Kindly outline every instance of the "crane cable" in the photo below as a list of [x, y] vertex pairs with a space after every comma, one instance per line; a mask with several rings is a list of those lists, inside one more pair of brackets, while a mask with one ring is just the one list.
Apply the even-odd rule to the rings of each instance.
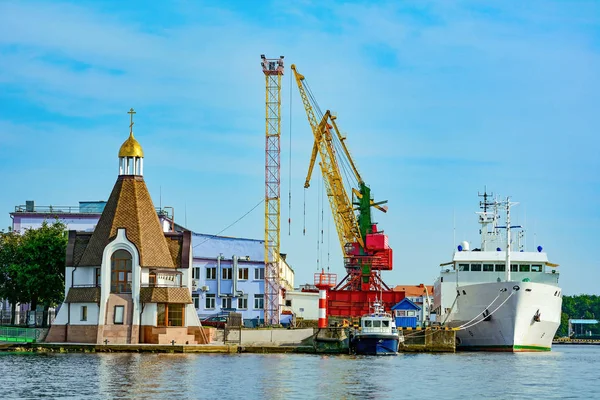
[[193, 248], [195, 248], [210, 240], [216, 239], [215, 238], [219, 235], [231, 227], [244, 218], [260, 205], [265, 201], [263, 197], [253, 208], [252, 208], [239, 218], [235, 221], [220, 231], [216, 234], [206, 239], [200, 243], [193, 246]]
[[288, 236], [291, 236], [291, 225], [292, 193], [291, 189], [292, 173], [292, 75], [294, 74], [290, 74], [290, 96], [289, 100], [290, 108], [290, 114], [289, 118], [290, 122], [289, 129], [289, 170], [288, 187], [289, 191], [288, 208]]

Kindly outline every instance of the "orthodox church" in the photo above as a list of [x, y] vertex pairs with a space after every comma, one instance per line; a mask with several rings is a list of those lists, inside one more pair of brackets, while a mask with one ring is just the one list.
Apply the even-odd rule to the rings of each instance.
[[133, 108], [131, 111], [130, 134], [119, 150], [119, 175], [94, 232], [69, 231], [66, 259], [65, 282], [65, 299], [46, 338], [46, 342], [67, 342], [108, 344], [133, 344], [142, 343], [171, 344], [173, 340], [178, 344], [206, 343], [207, 336], [200, 324], [191, 296], [192, 284], [192, 259], [191, 232], [164, 232], [143, 177], [144, 154], [141, 146], [133, 134]]

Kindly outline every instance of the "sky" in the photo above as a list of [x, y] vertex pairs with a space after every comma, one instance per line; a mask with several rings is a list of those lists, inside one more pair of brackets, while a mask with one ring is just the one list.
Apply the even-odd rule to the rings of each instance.
[[0, 194], [0, 228], [11, 226], [9, 211], [31, 199], [38, 205], [77, 205], [79, 201], [107, 200], [118, 174], [118, 149], [129, 134], [129, 108], [136, 109], [134, 132], [145, 152], [144, 177], [156, 206], [173, 206], [176, 221], [199, 233], [264, 239], [265, 79], [260, 66], [261, 53], [272, 59], [285, 55], [285, 74], [282, 79], [281, 186], [281, 249], [296, 272], [296, 285], [312, 281], [314, 271], [328, 267], [341, 278], [344, 274], [340, 247], [317, 169], [309, 189], [303, 189], [313, 138], [296, 86], [292, 85], [290, 65], [295, 64], [308, 82], [321, 108], [335, 112], [357, 167], [376, 200], [388, 200], [388, 213], [373, 212], [394, 251], [394, 269], [382, 275], [388, 285], [433, 283], [443, 262], [450, 261], [456, 245], [465, 240], [478, 247], [478, 194], [486, 190], [520, 203], [512, 209], [512, 220], [525, 227], [527, 251], [541, 244], [552, 262], [559, 264], [563, 294], [600, 294], [600, 263], [597, 257], [600, 217], [600, 134], [600, 1], [459, 1], [453, 2], [413, 1], [129, 1], [0, 1], [0, 174], [3, 182]]

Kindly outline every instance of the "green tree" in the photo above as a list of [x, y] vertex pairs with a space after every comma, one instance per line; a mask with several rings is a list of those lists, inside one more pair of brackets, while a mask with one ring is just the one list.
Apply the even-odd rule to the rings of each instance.
[[11, 305], [11, 324], [15, 325], [16, 303], [24, 301], [24, 293], [19, 284], [19, 274], [20, 266], [18, 262], [18, 253], [22, 237], [14, 232], [5, 233], [0, 231], [0, 299], [7, 299]]
[[66, 226], [58, 220], [51, 224], [44, 222], [40, 228], [26, 230], [22, 236], [20, 245], [17, 252], [17, 258], [19, 266], [18, 285], [24, 296], [31, 305], [31, 309], [35, 310], [38, 305], [43, 305], [46, 312], [50, 306], [55, 306], [63, 300], [64, 290], [64, 278], [67, 236], [65, 230]]

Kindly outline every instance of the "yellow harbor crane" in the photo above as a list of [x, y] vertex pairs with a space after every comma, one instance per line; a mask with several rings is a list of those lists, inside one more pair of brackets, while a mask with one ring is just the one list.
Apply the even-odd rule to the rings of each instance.
[[[385, 201], [375, 203], [371, 198], [370, 188], [365, 184], [345, 143], [346, 138], [341, 134], [336, 123], [336, 117], [328, 110], [323, 114], [305, 81], [305, 77], [297, 71], [296, 66], [292, 65], [292, 69], [314, 138], [314, 142], [306, 180], [304, 187], [308, 188], [318, 154], [323, 179], [344, 258], [344, 262], [348, 275], [337, 288], [360, 291], [371, 291], [383, 288], [389, 289], [374, 272], [378, 270], [390, 270], [392, 266], [392, 251], [388, 245], [387, 236], [378, 230], [371, 217], [371, 206], [386, 213]], [[350, 183], [351, 190], [345, 189], [342, 173]]]

